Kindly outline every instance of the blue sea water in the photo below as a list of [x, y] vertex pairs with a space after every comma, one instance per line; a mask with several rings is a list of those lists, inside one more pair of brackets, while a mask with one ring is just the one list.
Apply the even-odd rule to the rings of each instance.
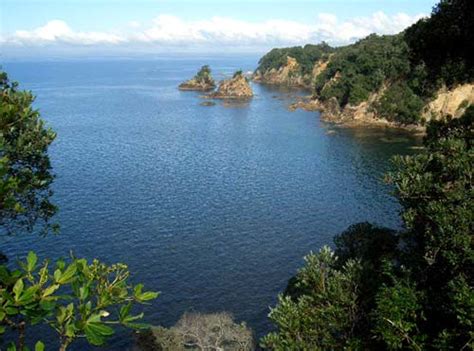
[[[108, 263], [126, 262], [133, 273], [133, 282], [144, 282], [147, 289], [161, 291], [161, 296], [151, 305], [144, 308], [147, 322], [170, 326], [186, 311], [231, 311], [238, 321], [246, 321], [259, 337], [271, 329], [267, 314], [289, 279], [303, 263], [303, 256], [312, 250], [316, 251], [352, 223], [368, 221], [391, 227], [400, 227], [399, 206], [389, 194], [390, 189], [381, 179], [393, 154], [408, 154], [418, 140], [400, 132], [364, 129], [342, 129], [322, 122], [316, 112], [288, 111], [287, 107], [300, 92], [279, 89], [253, 84], [255, 95], [252, 101], [244, 103], [217, 102], [217, 106], [200, 106], [199, 93], [177, 91], [177, 85], [194, 74], [202, 64], [210, 64], [217, 80], [229, 75], [237, 69], [252, 70], [257, 66], [258, 56], [235, 56], [201, 57], [168, 56], [149, 59], [110, 59], [1, 63], [11, 78], [37, 95], [35, 105], [58, 135], [50, 153], [56, 177], [54, 200], [61, 210], [56, 218], [61, 226], [61, 233], [43, 238], [32, 235], [2, 238], [0, 249], [11, 258], [22, 257], [33, 248], [43, 257], [67, 256], [71, 249], [76, 256], [97, 257]], [[129, 331], [121, 331], [105, 349], [110, 350], [129, 349], [132, 344]], [[73, 350], [88, 349], [80, 342]]]

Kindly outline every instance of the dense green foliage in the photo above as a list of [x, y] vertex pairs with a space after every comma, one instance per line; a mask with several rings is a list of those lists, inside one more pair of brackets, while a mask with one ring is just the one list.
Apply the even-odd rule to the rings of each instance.
[[142, 291], [143, 285], [130, 286], [128, 282], [129, 274], [127, 266], [122, 264], [106, 265], [96, 260], [89, 264], [85, 259], [72, 258], [69, 263], [59, 259], [53, 266], [47, 259], [39, 265], [37, 255], [30, 251], [25, 262], [19, 262], [19, 269], [11, 270], [4, 266], [0, 266], [0, 335], [8, 329], [18, 333], [18, 350], [26, 350], [27, 341], [31, 342], [31, 337], [27, 337], [27, 330], [39, 323], [50, 326], [59, 336], [59, 350], [66, 350], [69, 345], [78, 338], [85, 337], [91, 345], [102, 345], [114, 332], [113, 326], [117, 324], [133, 328], [140, 328], [147, 325], [136, 323], [144, 314], [130, 315], [132, 303], [143, 303], [157, 297], [157, 293]]
[[[45, 128], [38, 111], [31, 107], [34, 97], [30, 92], [17, 90], [17, 83], [10, 83], [5, 72], [0, 72], [0, 226], [3, 231], [9, 234], [25, 229], [30, 230], [39, 222], [47, 224], [56, 211], [56, 207], [49, 201], [52, 194], [50, 186], [54, 178], [47, 152], [49, 146], [55, 138], [55, 133], [50, 129]], [[48, 225], [42, 229], [47, 230]]]
[[[127, 282], [130, 275], [127, 266], [119, 263], [109, 266], [96, 260], [89, 264], [86, 260], [73, 257], [67, 262], [63, 260], [52, 262], [45, 260], [39, 265], [36, 253], [30, 252], [25, 260], [17, 265], [7, 263], [5, 257], [0, 256], [0, 342], [5, 334], [8, 340], [16, 339], [16, 343], [10, 343], [7, 350], [25, 351], [34, 344], [36, 351], [44, 350], [44, 344], [39, 340], [32, 340], [28, 332], [38, 324], [50, 327], [58, 333], [60, 350], [65, 350], [77, 338], [85, 337], [93, 345], [102, 345], [114, 332], [113, 326], [120, 324], [127, 327], [138, 328], [143, 326], [136, 322], [143, 315], [130, 315], [132, 303], [143, 303], [157, 297], [157, 292], [143, 292], [143, 285], [132, 286]], [[48, 224], [57, 209], [50, 201], [52, 193], [50, 189], [53, 178], [47, 149], [55, 137], [55, 133], [46, 127], [38, 111], [33, 109], [31, 105], [34, 99], [31, 93], [18, 90], [16, 83], [10, 83], [6, 74], [0, 71], [0, 229], [6, 233], [13, 234], [23, 230], [29, 231], [40, 230], [44, 233], [49, 228]], [[47, 224], [38, 228], [38, 222]]]
[[427, 66], [430, 82], [444, 82], [449, 86], [459, 83], [472, 81], [474, 74], [474, 2], [470, 0], [442, 0], [433, 10], [432, 14], [429, 18], [421, 20], [406, 30], [405, 38], [410, 48], [410, 57], [413, 63], [422, 62]]
[[317, 78], [315, 88], [316, 93], [324, 100], [335, 96], [342, 107], [348, 103], [355, 105], [368, 99], [370, 93], [378, 90], [386, 80], [396, 81], [405, 77], [411, 68], [407, 56], [408, 48], [401, 35], [393, 36], [379, 36], [374, 34], [353, 44], [338, 49], [331, 59], [327, 68]]
[[373, 106], [380, 116], [390, 121], [395, 121], [404, 124], [416, 124], [419, 120], [420, 112], [424, 105], [423, 99], [416, 95], [410, 87], [403, 81], [390, 85], [379, 100], [375, 102]]
[[298, 62], [300, 70], [302, 74], [311, 74], [315, 62], [328, 57], [326, 56], [335, 50], [327, 44], [323, 42], [323, 43], [316, 45], [309, 44], [302, 47], [298, 46], [289, 48], [273, 49], [265, 55], [259, 60], [259, 65], [257, 69], [263, 72], [272, 69], [277, 69], [287, 63], [287, 56], [294, 58]]
[[206, 84], [215, 85], [214, 79], [212, 78], [211, 71], [210, 67], [208, 65], [203, 65], [195, 76], [194, 79], [199, 82], [202, 83]]
[[352, 226], [335, 239], [336, 249], [334, 253], [326, 247], [317, 254], [308, 256], [305, 266], [290, 283], [285, 295], [280, 296], [278, 305], [271, 311], [270, 317], [279, 329], [261, 340], [264, 347], [277, 350], [366, 349], [458, 350], [474, 348], [474, 188], [472, 183], [474, 171], [474, 107], [470, 107], [460, 119], [429, 123], [425, 144], [426, 150], [414, 156], [396, 157], [394, 161], [394, 171], [388, 174], [387, 180], [395, 186], [395, 195], [400, 201], [405, 229], [399, 232], [364, 223]]

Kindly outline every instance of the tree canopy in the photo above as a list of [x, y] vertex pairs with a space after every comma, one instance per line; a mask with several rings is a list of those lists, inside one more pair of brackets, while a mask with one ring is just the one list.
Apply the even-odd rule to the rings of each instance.
[[[50, 186], [54, 179], [48, 154], [48, 148], [55, 138], [55, 134], [50, 128], [46, 128], [44, 122], [40, 117], [40, 113], [31, 106], [35, 98], [30, 92], [18, 90], [16, 83], [11, 83], [5, 72], [0, 72], [0, 196], [0, 229], [9, 234], [16, 233], [23, 230], [31, 230], [39, 222], [47, 225], [57, 209], [51, 202], [52, 192]], [[47, 226], [42, 228], [47, 231]]]

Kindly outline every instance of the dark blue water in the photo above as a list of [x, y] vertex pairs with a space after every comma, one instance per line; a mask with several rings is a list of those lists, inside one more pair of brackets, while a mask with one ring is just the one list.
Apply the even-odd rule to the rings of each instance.
[[[246, 320], [259, 337], [271, 327], [266, 317], [277, 296], [302, 262], [302, 256], [332, 242], [332, 237], [354, 222], [369, 221], [392, 227], [399, 227], [398, 206], [381, 180], [393, 154], [409, 152], [416, 140], [405, 135], [380, 131], [334, 129], [320, 121], [318, 114], [303, 111], [289, 112], [286, 107], [295, 93], [253, 85], [256, 97], [250, 103], [230, 104], [221, 102], [211, 107], [200, 106], [199, 93], [177, 91], [176, 87], [183, 80], [192, 76], [201, 64], [210, 64], [219, 79], [237, 69], [253, 70], [259, 57], [179, 58], [168, 57], [145, 61], [133, 60], [49, 62], [7, 62], [2, 64], [12, 79], [20, 81], [23, 88], [30, 89], [37, 95], [36, 106], [59, 135], [50, 152], [56, 177], [54, 198], [60, 209], [57, 219], [62, 229], [60, 235], [41, 238], [31, 235], [2, 239], [1, 250], [11, 257], [21, 256], [31, 249], [37, 250], [41, 256], [65, 256], [71, 248], [77, 256], [97, 257], [109, 263], [120, 261], [128, 263], [135, 282], [144, 282], [147, 289], [162, 291], [159, 299], [145, 310], [148, 322], [168, 326], [174, 323], [184, 311], [231, 311], [238, 320]], [[107, 349], [123, 349], [131, 345], [127, 333], [115, 338]]]

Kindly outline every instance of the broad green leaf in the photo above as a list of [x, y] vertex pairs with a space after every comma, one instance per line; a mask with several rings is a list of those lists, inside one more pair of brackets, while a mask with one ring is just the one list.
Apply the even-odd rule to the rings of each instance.
[[122, 322], [126, 321], [125, 320], [129, 315], [131, 308], [132, 304], [130, 303], [124, 305], [120, 308], [119, 315], [119, 320]]
[[62, 275], [61, 271], [60, 269], [56, 269], [54, 273], [54, 278], [55, 282], [58, 282]]
[[147, 292], [143, 293], [137, 298], [141, 301], [148, 301], [154, 299], [156, 299], [158, 297], [159, 293], [155, 292]]
[[91, 322], [87, 323], [84, 330], [86, 335], [87, 340], [92, 344], [98, 346], [104, 343], [106, 338], [114, 334], [114, 330], [110, 327], [102, 323], [98, 322]]
[[20, 302], [23, 304], [28, 304], [34, 301], [35, 295], [39, 288], [38, 286], [32, 286], [28, 288], [23, 292], [18, 300], [18, 302]]
[[75, 263], [71, 263], [66, 270], [67, 271], [64, 271], [59, 279], [57, 279], [57, 283], [61, 284], [65, 284], [69, 282], [74, 276], [77, 270], [77, 267]]
[[13, 291], [15, 295], [15, 300], [18, 300], [23, 290], [24, 286], [23, 280], [22, 279], [18, 279], [20, 280], [17, 280], [13, 288]]
[[31, 250], [28, 254], [27, 259], [27, 268], [28, 272], [32, 272], [35, 269], [37, 261], [37, 255], [32, 251]]
[[44, 342], [38, 341], [35, 345], [35, 351], [44, 351], [45, 347], [43, 343]]
[[42, 296], [45, 297], [50, 296], [52, 294], [60, 287], [59, 284], [55, 284], [50, 286], [44, 290]]

